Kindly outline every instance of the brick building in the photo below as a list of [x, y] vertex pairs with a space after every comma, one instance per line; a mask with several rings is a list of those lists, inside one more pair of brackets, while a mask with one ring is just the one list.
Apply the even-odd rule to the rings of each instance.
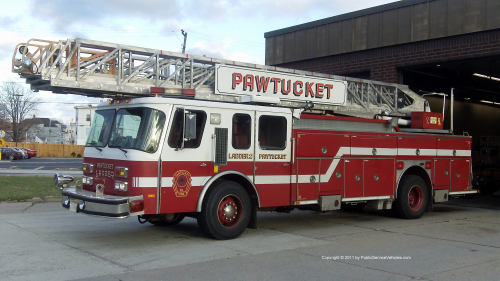
[[[454, 131], [461, 134], [464, 130], [474, 136], [474, 143], [479, 144], [478, 137], [482, 135], [500, 135], [500, 126], [496, 125], [500, 115], [500, 0], [404, 0], [265, 33], [266, 43], [266, 64], [277, 66], [394, 83], [406, 84], [416, 93], [442, 93], [449, 94], [454, 87], [455, 98]], [[442, 108], [442, 98], [429, 98], [433, 110]], [[448, 116], [444, 126], [449, 126], [449, 114]]]

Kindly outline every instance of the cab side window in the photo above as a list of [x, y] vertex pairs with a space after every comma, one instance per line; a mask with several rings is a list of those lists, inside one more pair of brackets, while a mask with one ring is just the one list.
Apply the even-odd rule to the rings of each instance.
[[279, 116], [270, 116], [264, 115], [259, 118], [259, 130], [258, 134], [259, 145], [261, 149], [266, 150], [285, 150], [286, 146], [287, 122], [285, 117]]
[[[184, 135], [184, 129], [183, 127], [186, 109], [178, 108], [175, 113], [172, 124], [172, 126], [168, 140], [168, 145], [173, 148], [180, 148], [182, 144], [182, 140]], [[207, 115], [204, 111], [193, 110], [189, 110], [189, 114], [190, 113], [196, 114], [196, 138], [184, 141], [184, 148], [199, 148], [203, 134], [204, 129]]]
[[249, 149], [251, 142], [251, 119], [250, 115], [246, 114], [233, 114], [233, 123], [232, 144], [233, 148], [238, 149]]

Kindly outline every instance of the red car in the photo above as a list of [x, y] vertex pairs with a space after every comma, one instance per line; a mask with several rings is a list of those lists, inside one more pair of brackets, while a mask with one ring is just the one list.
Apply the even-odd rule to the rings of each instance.
[[19, 148], [27, 152], [28, 156], [28, 159], [32, 157], [36, 157], [37, 155], [37, 151], [35, 150], [33, 150], [25, 148]]
[[23, 159], [23, 155], [22, 153], [11, 148], [1, 148], [1, 159], [8, 159], [12, 160], [17, 159]]

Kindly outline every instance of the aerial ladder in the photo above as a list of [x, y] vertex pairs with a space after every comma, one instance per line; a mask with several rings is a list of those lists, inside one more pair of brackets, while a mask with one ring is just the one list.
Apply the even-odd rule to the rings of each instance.
[[[410, 117], [413, 111], [430, 111], [428, 104], [424, 98], [410, 90], [408, 86], [314, 72], [240, 62], [124, 45], [84, 39], [71, 39], [56, 41], [32, 39], [24, 43], [17, 44], [12, 60], [12, 71], [24, 78], [34, 91], [51, 91], [55, 93], [83, 95], [91, 97], [114, 98], [143, 97], [159, 95], [154, 89], [165, 88], [160, 96], [166, 96], [183, 91], [191, 93], [193, 98], [207, 100], [227, 102], [243, 102], [237, 96], [217, 93], [215, 89], [217, 70], [220, 66], [231, 66], [247, 69], [254, 69], [271, 74], [275, 73], [313, 78], [329, 79], [333, 81], [343, 81], [346, 86], [346, 102], [340, 105], [324, 104], [314, 104], [314, 110], [319, 112], [353, 117], [374, 118], [378, 116]], [[272, 105], [294, 108], [304, 107], [304, 103], [281, 99], [275, 101]]]

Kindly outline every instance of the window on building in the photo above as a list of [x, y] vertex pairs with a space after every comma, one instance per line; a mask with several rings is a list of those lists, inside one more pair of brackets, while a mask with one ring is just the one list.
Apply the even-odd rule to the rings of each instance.
[[286, 135], [287, 131], [286, 124], [287, 126], [286, 118], [281, 116], [268, 116], [264, 115], [259, 118], [259, 130], [258, 135], [259, 145], [261, 149], [266, 150], [284, 150], [286, 147]]
[[238, 149], [249, 149], [251, 142], [251, 119], [250, 115], [246, 114], [238, 114], [233, 114], [233, 123], [232, 144], [233, 148]]
[[91, 116], [92, 115], [88, 114], [86, 116], [86, 121], [90, 121], [89, 122], [91, 121]]

